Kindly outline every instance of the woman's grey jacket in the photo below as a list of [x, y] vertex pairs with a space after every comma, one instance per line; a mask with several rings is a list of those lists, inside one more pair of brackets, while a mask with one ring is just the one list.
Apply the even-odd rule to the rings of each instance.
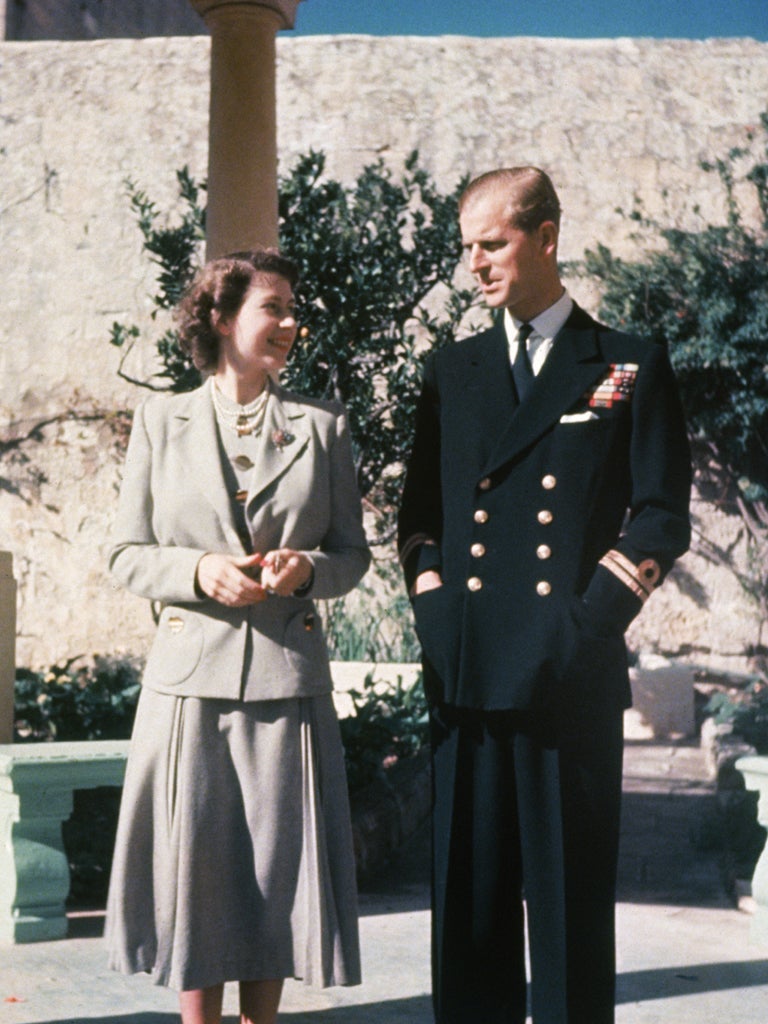
[[[143, 676], [144, 685], [165, 694], [252, 700], [315, 695], [332, 689], [326, 646], [312, 599], [335, 598], [355, 587], [370, 563], [344, 410], [340, 404], [302, 398], [273, 384], [245, 505], [246, 531], [238, 527], [232, 497], [226, 484], [209, 382], [194, 392], [168, 397], [154, 396], [137, 409], [127, 453], [110, 562], [113, 575], [132, 592], [164, 605]], [[207, 551], [242, 556], [286, 547], [306, 553], [315, 571], [311, 587], [305, 597], [274, 597], [244, 608], [229, 608], [201, 595], [194, 584], [198, 562]]]

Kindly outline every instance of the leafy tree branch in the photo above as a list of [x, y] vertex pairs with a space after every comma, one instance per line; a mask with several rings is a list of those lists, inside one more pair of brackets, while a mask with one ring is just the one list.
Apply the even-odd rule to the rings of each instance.
[[[391, 539], [404, 462], [410, 447], [415, 408], [424, 360], [431, 349], [454, 338], [474, 302], [474, 292], [456, 287], [453, 279], [461, 254], [456, 202], [465, 182], [442, 194], [412, 152], [398, 178], [380, 161], [365, 168], [350, 187], [326, 176], [324, 154], [310, 151], [279, 182], [280, 247], [297, 262], [302, 277], [296, 295], [301, 331], [283, 379], [287, 386], [307, 395], [342, 400], [347, 407], [356, 457], [359, 487], [370, 508], [377, 512], [377, 540]], [[182, 213], [180, 223], [170, 228], [154, 203], [130, 181], [126, 185], [146, 251], [157, 269], [153, 316], [173, 308], [201, 262], [205, 223], [204, 186], [195, 182], [186, 168], [177, 174]], [[172, 328], [154, 342], [161, 369], [146, 381], [131, 376], [125, 368], [131, 352], [142, 340], [137, 326], [114, 323], [110, 341], [123, 351], [118, 371], [127, 381], [156, 390], [185, 391], [200, 384], [199, 374], [180, 351]]]
[[[601, 314], [607, 321], [667, 345], [677, 375], [694, 445], [699, 490], [713, 504], [742, 519], [748, 541], [748, 571], [736, 575], [759, 607], [761, 624], [753, 652], [765, 671], [767, 650], [762, 644], [762, 631], [768, 618], [768, 114], [762, 114], [760, 128], [748, 130], [745, 145], [732, 148], [726, 157], [700, 164], [704, 171], [718, 176], [725, 198], [726, 224], [704, 224], [694, 230], [665, 226], [645, 216], [639, 199], [628, 216], [637, 223], [636, 239], [645, 250], [639, 260], [623, 260], [603, 246], [586, 253], [583, 262], [570, 268], [599, 280], [602, 293]], [[745, 206], [748, 189], [761, 215], [756, 224], [749, 219]], [[729, 558], [718, 559], [714, 544], [701, 547], [704, 555], [731, 567]]]

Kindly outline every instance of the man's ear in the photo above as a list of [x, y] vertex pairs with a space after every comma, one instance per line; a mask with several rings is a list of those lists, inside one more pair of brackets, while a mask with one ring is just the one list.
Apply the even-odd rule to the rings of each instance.
[[556, 253], [559, 232], [556, 224], [552, 221], [544, 221], [538, 228], [539, 241], [541, 252], [545, 255], [549, 256]]

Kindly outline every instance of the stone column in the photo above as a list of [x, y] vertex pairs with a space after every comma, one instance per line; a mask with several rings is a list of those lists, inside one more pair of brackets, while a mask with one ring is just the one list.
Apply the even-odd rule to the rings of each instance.
[[207, 234], [207, 259], [257, 244], [276, 245], [278, 240], [276, 99], [276, 31], [293, 27], [299, 0], [189, 0], [205, 21], [212, 36], [211, 51]]
[[7, 744], [13, 742], [16, 618], [16, 584], [13, 574], [12, 555], [8, 552], [0, 551], [0, 744]]

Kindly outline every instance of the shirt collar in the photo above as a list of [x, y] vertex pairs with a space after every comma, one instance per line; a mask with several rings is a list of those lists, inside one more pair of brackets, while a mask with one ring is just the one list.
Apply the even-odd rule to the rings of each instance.
[[[573, 300], [565, 289], [560, 298], [553, 304], [528, 322], [532, 327], [535, 334], [543, 340], [553, 340], [565, 323], [570, 315], [573, 307]], [[523, 322], [512, 315], [508, 309], [504, 310], [504, 326], [508, 339], [516, 343], [517, 335]]]

